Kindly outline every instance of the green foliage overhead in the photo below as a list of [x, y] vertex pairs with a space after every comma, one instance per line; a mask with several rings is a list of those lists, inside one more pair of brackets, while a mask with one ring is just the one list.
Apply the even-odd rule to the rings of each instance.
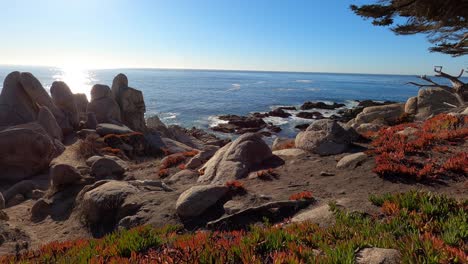
[[421, 33], [427, 35], [428, 39], [434, 46], [429, 48], [431, 52], [439, 52], [456, 56], [460, 56], [468, 54], [468, 1], [464, 0], [379, 0], [372, 4], [368, 4], [359, 6], [355, 5], [351, 5], [351, 10], [361, 17], [372, 19], [373, 26], [386, 26], [390, 27], [392, 31], [399, 35], [409, 35]]

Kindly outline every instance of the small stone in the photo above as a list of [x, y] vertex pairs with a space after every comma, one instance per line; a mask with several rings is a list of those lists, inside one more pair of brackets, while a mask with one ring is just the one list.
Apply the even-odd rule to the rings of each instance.
[[336, 174], [332, 173], [325, 171], [321, 171], [320, 174], [320, 176], [333, 176]]
[[367, 159], [367, 155], [363, 152], [359, 152], [353, 154], [347, 155], [340, 159], [341, 160], [337, 163], [336, 167], [340, 169], [353, 169], [359, 165], [361, 163]]
[[394, 249], [374, 248], [366, 248], [359, 251], [356, 255], [356, 263], [359, 264], [396, 264], [401, 263], [401, 255], [399, 251]]

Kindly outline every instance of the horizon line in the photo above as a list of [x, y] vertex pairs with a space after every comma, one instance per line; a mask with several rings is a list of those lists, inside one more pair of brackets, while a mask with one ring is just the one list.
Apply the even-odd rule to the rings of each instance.
[[[191, 71], [214, 71], [237, 72], [243, 72], [276, 73], [288, 73], [311, 74], [332, 74], [355, 75], [382, 75], [405, 76], [420, 76], [416, 74], [409, 74], [379, 73], [352, 72], [339, 72], [305, 71], [299, 71], [277, 70], [253, 70], [231, 69], [221, 69], [199, 68], [175, 68], [153, 67], [133, 67], [97, 67], [81, 68], [84, 70], [147, 70], [168, 70]], [[53, 68], [62, 69], [66, 68], [66, 66], [47, 65], [41, 65], [11, 64], [1, 64], [0, 62], [0, 66], [26, 67], [49, 67]]]

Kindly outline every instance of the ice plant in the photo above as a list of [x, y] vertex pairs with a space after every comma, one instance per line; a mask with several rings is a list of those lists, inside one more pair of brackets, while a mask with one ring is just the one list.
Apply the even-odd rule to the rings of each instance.
[[296, 200], [309, 199], [313, 199], [313, 196], [311, 192], [309, 191], [305, 191], [298, 193], [294, 194], [289, 197], [289, 200]]

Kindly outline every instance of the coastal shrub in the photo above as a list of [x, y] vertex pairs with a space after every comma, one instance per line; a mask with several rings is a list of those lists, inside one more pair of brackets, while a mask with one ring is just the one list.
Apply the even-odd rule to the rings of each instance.
[[245, 188], [243, 183], [239, 181], [235, 180], [231, 181], [227, 181], [225, 185], [230, 188], [231, 193], [236, 194], [244, 194], [248, 191]]
[[294, 194], [289, 197], [289, 200], [296, 200], [309, 199], [313, 199], [313, 196], [311, 192], [309, 191], [305, 191], [298, 193]]
[[177, 167], [181, 170], [185, 170], [186, 166], [185, 164], [181, 164]]
[[406, 193], [374, 196], [368, 198], [380, 204], [383, 215], [378, 216], [350, 212], [334, 207], [332, 211], [335, 219], [334, 223], [324, 228], [309, 222], [296, 223], [285, 225], [274, 225], [252, 226], [246, 230], [224, 231], [206, 231], [184, 232], [180, 226], [167, 226], [163, 228], [140, 227], [129, 230], [119, 230], [100, 239], [84, 239], [49, 243], [36, 250], [32, 250], [16, 255], [7, 255], [0, 257], [0, 263], [191, 263], [354, 263], [358, 251], [367, 246], [396, 249], [401, 253], [401, 263], [467, 263], [468, 237], [467, 231], [468, 207], [468, 200], [459, 201], [445, 196], [431, 193], [411, 191]]
[[167, 178], [165, 177], [169, 176], [169, 170], [167, 169], [160, 169], [158, 172], [159, 179], [160, 178]]
[[[445, 114], [440, 114], [421, 123], [409, 123], [383, 128], [373, 135], [371, 135], [372, 140], [370, 154], [375, 154], [376, 166], [373, 171], [381, 176], [400, 177], [415, 180], [431, 180], [436, 179], [443, 175], [450, 175], [454, 173], [458, 173], [466, 176], [467, 159], [466, 152], [459, 153], [452, 157], [448, 157], [447, 152], [451, 147], [463, 144], [468, 135], [468, 119], [465, 117], [461, 117]], [[432, 155], [433, 152], [438, 152], [442, 155]], [[407, 134], [401, 132], [404, 130], [411, 131]]]
[[172, 154], [164, 158], [161, 164], [161, 168], [163, 169], [167, 169], [168, 168], [173, 167], [184, 161], [185, 161], [186, 157], [183, 154], [179, 153], [175, 153], [177, 154]]
[[263, 170], [258, 171], [256, 174], [259, 179], [266, 180], [270, 180], [274, 178], [278, 178], [278, 176], [277, 172], [274, 171], [274, 169], [270, 168], [269, 169]]
[[193, 157], [199, 153], [199, 151], [197, 150], [190, 150], [192, 151], [187, 151], [182, 153], [182, 155], [188, 158], [189, 157]]
[[295, 148], [295, 142], [294, 140], [290, 140], [285, 142], [281, 144], [280, 144], [277, 146], [276, 146], [275, 150], [279, 150]]
[[85, 139], [81, 140], [79, 140], [78, 146], [77, 153], [81, 158], [86, 159], [92, 156], [99, 155], [100, 153], [99, 149], [104, 145], [100, 142], [97, 141], [101, 138], [98, 137], [100, 136], [94, 135], [88, 135]]

